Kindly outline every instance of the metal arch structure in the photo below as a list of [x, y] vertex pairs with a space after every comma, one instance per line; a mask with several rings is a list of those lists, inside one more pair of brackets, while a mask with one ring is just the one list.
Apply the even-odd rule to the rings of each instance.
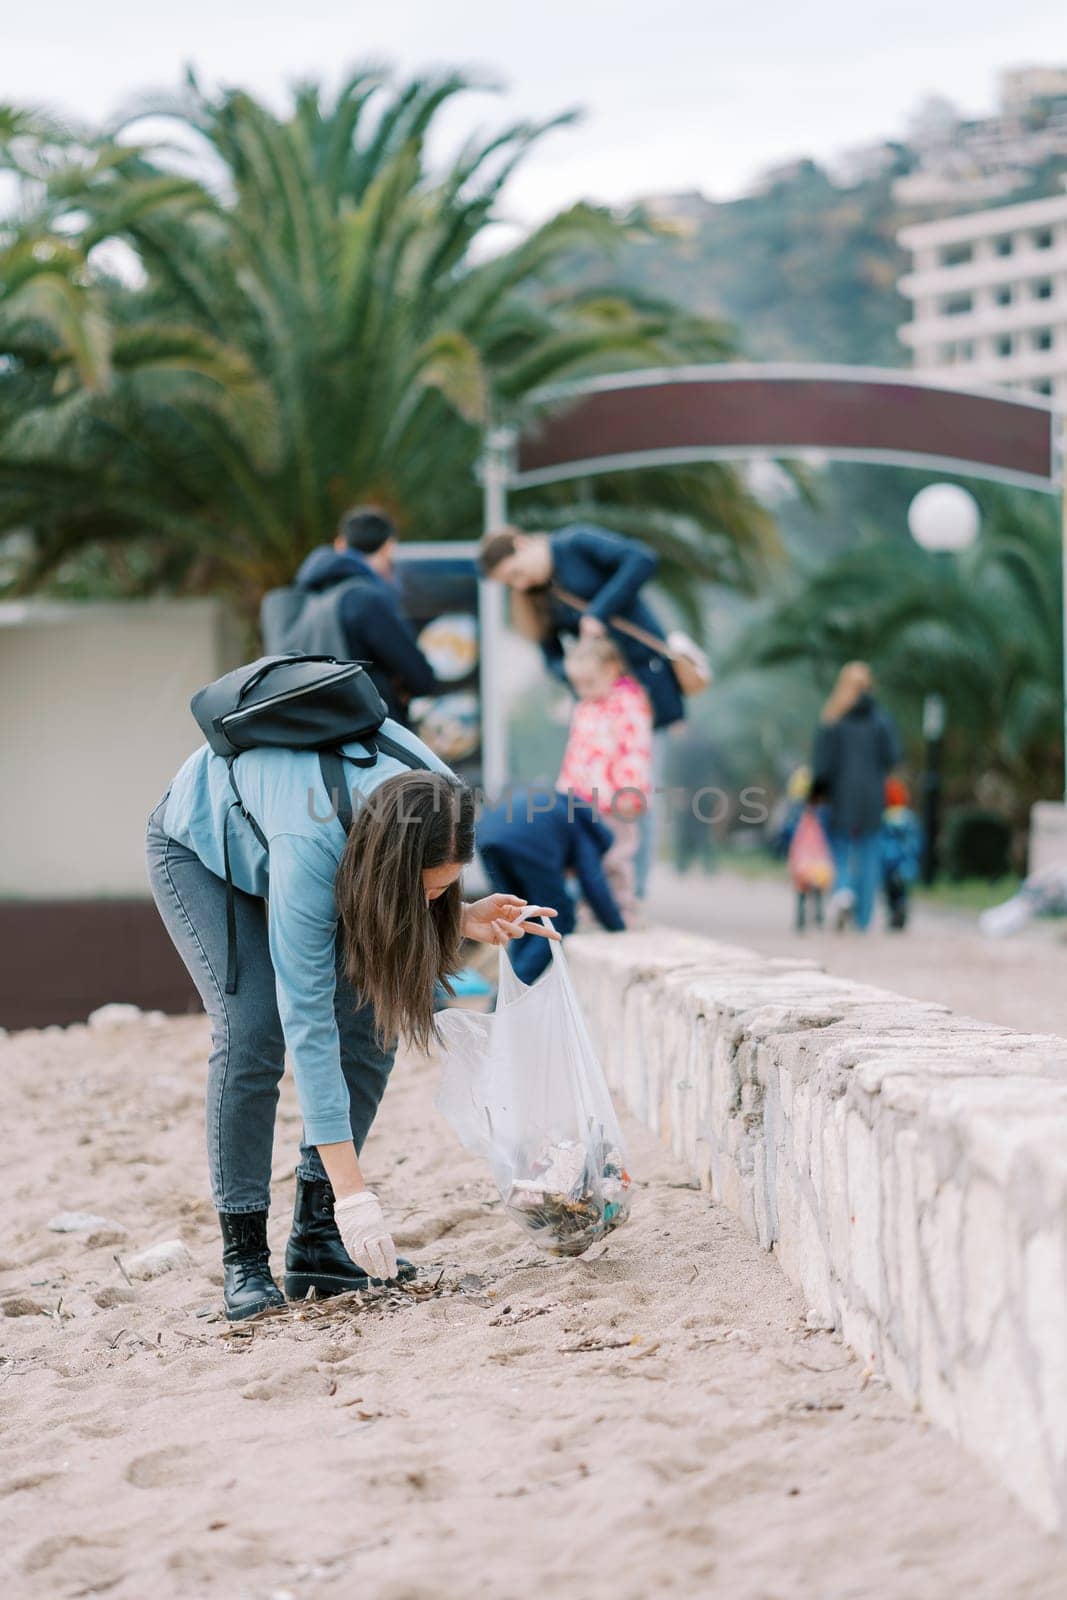
[[1043, 398], [1004, 390], [954, 387], [895, 369], [787, 364], [723, 364], [622, 373], [547, 389], [533, 395], [534, 421], [517, 437], [508, 486], [519, 489], [636, 467], [744, 458], [805, 456], [915, 467], [987, 478], [1021, 487], [1053, 492], [1062, 474], [1055, 407]]
[[[1064, 416], [1044, 397], [993, 388], [958, 387], [905, 370], [825, 365], [725, 363], [710, 365], [630, 371], [548, 387], [530, 397], [531, 418], [522, 429], [495, 427], [488, 431], [481, 465], [486, 532], [507, 522], [508, 492], [637, 468], [682, 466], [698, 462], [787, 457], [894, 465], [975, 477], [1050, 494], [1064, 491]], [[499, 642], [504, 619], [499, 585], [483, 584], [484, 609], [483, 682], [491, 749], [487, 749], [487, 780], [499, 786], [507, 779], [503, 718], [493, 714], [499, 683]], [[1067, 558], [1067, 502], [1064, 498], [1064, 545]], [[1065, 690], [1065, 758], [1067, 762], [1067, 694]]]

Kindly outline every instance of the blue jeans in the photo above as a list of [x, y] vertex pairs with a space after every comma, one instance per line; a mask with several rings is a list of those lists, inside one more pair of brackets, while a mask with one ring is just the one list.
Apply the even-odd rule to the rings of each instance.
[[879, 833], [852, 836], [831, 832], [829, 839], [835, 867], [835, 891], [850, 889], [854, 895], [853, 920], [858, 929], [865, 930], [870, 924], [881, 876], [881, 847]]
[[642, 901], [646, 898], [649, 875], [655, 860], [660, 829], [661, 804], [656, 789], [662, 789], [663, 772], [666, 764], [668, 729], [654, 730], [652, 744], [652, 784], [648, 804], [638, 820], [639, 831], [639, 844], [634, 864], [636, 881], [636, 897]]
[[[162, 828], [163, 800], [149, 819], [146, 846], [149, 881], [160, 916], [198, 991], [212, 1026], [206, 1101], [207, 1153], [215, 1209], [229, 1213], [260, 1212], [269, 1208], [274, 1127], [285, 1049], [269, 948], [265, 901], [239, 890], [235, 892], [240, 972], [237, 993], [228, 996], [224, 989], [227, 960], [226, 885], [188, 849], [168, 836]], [[335, 1011], [340, 1040], [340, 1059], [349, 1094], [352, 1134], [357, 1151], [362, 1147], [388, 1081], [396, 1049], [383, 1050], [376, 1042], [372, 1009], [360, 1003], [344, 974], [339, 939]], [[297, 1174], [311, 1181], [326, 1178], [318, 1151], [302, 1139]]]

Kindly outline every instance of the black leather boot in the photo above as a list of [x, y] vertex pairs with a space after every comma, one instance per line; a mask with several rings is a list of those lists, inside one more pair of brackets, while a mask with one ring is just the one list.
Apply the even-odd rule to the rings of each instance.
[[[381, 1280], [371, 1278], [352, 1261], [344, 1247], [334, 1219], [332, 1187], [327, 1180], [306, 1180], [298, 1175], [292, 1231], [286, 1249], [285, 1294], [291, 1300], [304, 1299], [312, 1286], [319, 1298], [379, 1285]], [[405, 1281], [415, 1277], [416, 1269], [411, 1262], [398, 1258], [398, 1278]]]
[[270, 1275], [266, 1226], [268, 1213], [218, 1213], [223, 1239], [224, 1297], [227, 1320], [242, 1320], [266, 1310], [286, 1305], [285, 1299]]

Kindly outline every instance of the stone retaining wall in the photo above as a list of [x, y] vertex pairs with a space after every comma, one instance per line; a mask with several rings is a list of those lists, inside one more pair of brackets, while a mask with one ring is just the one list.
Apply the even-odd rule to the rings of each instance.
[[1067, 1534], [1067, 1040], [1023, 1035], [826, 974], [810, 962], [775, 959], [678, 933], [655, 930], [625, 935], [583, 935], [567, 943], [571, 968], [612, 1086], [690, 1168], [712, 1195], [742, 1217], [805, 1293], [812, 1325], [833, 1326], [878, 1372], [977, 1455], [1045, 1526]]

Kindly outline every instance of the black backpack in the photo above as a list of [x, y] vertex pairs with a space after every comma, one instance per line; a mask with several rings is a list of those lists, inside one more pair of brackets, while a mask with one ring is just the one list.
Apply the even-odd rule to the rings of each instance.
[[[254, 748], [271, 747], [319, 751], [319, 765], [326, 788], [346, 835], [354, 822], [350, 790], [345, 771], [345, 763], [362, 768], [373, 767], [380, 753], [390, 755], [411, 769], [427, 769], [427, 764], [401, 743], [380, 732], [388, 710], [373, 681], [360, 663], [340, 661], [331, 656], [271, 655], [240, 667], [195, 692], [189, 707], [212, 750], [227, 759], [229, 782], [235, 796], [224, 821], [223, 846], [226, 878], [228, 950], [226, 992], [231, 995], [237, 988], [237, 949], [235, 904], [229, 854], [229, 821], [233, 808], [239, 809], [264, 851], [270, 850], [266, 837], [242, 800], [233, 766], [241, 753]], [[339, 746], [352, 741], [362, 742], [369, 754], [362, 758], [345, 755]]]

